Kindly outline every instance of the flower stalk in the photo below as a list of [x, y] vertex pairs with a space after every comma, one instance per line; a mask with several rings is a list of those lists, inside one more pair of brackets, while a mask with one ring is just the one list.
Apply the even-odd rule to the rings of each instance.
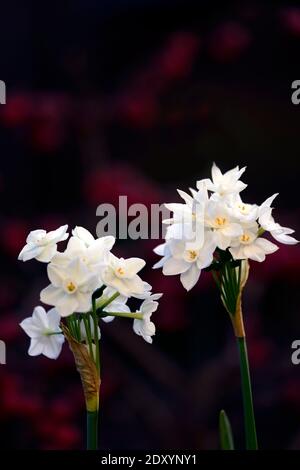
[[246, 446], [247, 450], [257, 450], [258, 448], [256, 429], [254, 410], [253, 403], [251, 382], [247, 349], [246, 337], [237, 337], [237, 342], [239, 353], [240, 364], [241, 380], [243, 400], [244, 416], [245, 430], [246, 442]]
[[244, 420], [246, 443], [247, 450], [258, 450], [254, 409], [253, 404], [252, 391], [245, 331], [242, 309], [242, 293], [248, 278], [249, 270], [249, 264], [247, 260], [234, 262], [230, 254], [219, 250], [219, 259], [214, 263], [214, 267], [218, 271], [212, 271], [213, 276], [220, 291], [222, 303], [229, 314], [232, 324], [238, 347], [240, 367], [242, 392], [244, 413]]
[[97, 450], [98, 446], [98, 425], [99, 403], [100, 377], [99, 371], [93, 357], [90, 356], [89, 349], [83, 344], [77, 341], [71, 334], [68, 328], [62, 324], [62, 329], [74, 356], [76, 366], [81, 378], [85, 400], [87, 416], [87, 450]]

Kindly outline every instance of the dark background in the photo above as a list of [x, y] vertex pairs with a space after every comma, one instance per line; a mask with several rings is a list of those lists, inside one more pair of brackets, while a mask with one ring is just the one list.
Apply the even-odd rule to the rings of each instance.
[[[79, 378], [67, 345], [57, 361], [27, 356], [29, 341], [17, 324], [39, 304], [39, 292], [47, 283], [45, 267], [37, 262], [23, 264], [15, 261], [28, 232], [36, 228], [52, 229], [64, 224], [86, 226], [95, 234], [97, 205], [106, 202], [117, 204], [119, 195], [127, 195], [129, 204], [136, 202], [147, 204], [179, 201], [175, 188], [186, 189], [208, 175], [213, 160], [225, 171], [238, 164], [248, 166], [244, 180], [250, 184], [242, 195], [250, 202], [260, 203], [273, 193], [280, 192], [275, 217], [284, 225], [299, 228], [299, 152], [300, 108], [291, 103], [291, 82], [299, 78], [300, 28], [300, 9], [295, 2], [213, 2], [181, 0], [126, 0], [21, 1], [11, 0], [1, 4], [0, 53], [0, 78], [7, 84], [7, 105], [0, 105], [0, 201], [1, 207], [0, 254], [0, 337], [7, 344], [7, 365], [0, 365], [0, 443], [1, 448], [68, 449], [84, 448], [84, 406]], [[242, 412], [238, 360], [231, 326], [209, 274], [203, 275], [195, 288], [187, 294], [176, 277], [166, 277], [150, 268], [158, 258], [152, 252], [157, 240], [117, 241], [115, 253], [124, 256], [142, 256], [148, 261], [142, 277], [153, 285], [154, 292], [165, 292], [155, 317], [157, 334], [151, 347], [133, 333], [131, 321], [119, 320], [102, 328], [101, 448], [110, 449], [218, 449], [218, 413], [224, 407], [231, 419], [238, 449], [244, 446]], [[261, 448], [300, 449], [300, 368], [291, 364], [291, 342], [300, 338], [299, 247], [283, 246], [262, 264], [252, 262], [250, 278], [245, 291], [245, 317], [253, 379], [259, 443]]]

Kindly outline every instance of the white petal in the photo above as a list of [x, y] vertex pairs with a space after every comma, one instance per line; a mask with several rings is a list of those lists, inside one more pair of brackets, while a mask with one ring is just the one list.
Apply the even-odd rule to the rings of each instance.
[[41, 229], [36, 229], [38, 230], [31, 231], [27, 237], [26, 241], [29, 245], [31, 243], [36, 244], [36, 241], [45, 237], [47, 232], [45, 230]]
[[106, 323], [108, 323], [112, 322], [115, 318], [114, 316], [108, 316], [100, 318]]
[[222, 173], [215, 163], [215, 161], [212, 166], [211, 172], [212, 176], [213, 183], [216, 184], [217, 184], [221, 181], [222, 181], [223, 176]]
[[63, 299], [66, 294], [64, 293], [62, 289], [54, 287], [54, 286], [50, 284], [50, 285], [43, 289], [40, 294], [40, 300], [44, 303], [50, 305], [55, 305], [55, 306]]
[[59, 287], [62, 285], [64, 278], [64, 272], [59, 266], [53, 265], [52, 263], [48, 265], [47, 268], [48, 277], [50, 281], [55, 287]]
[[31, 338], [30, 348], [29, 346], [28, 354], [31, 356], [36, 356], [42, 354], [44, 346], [41, 340], [37, 338], [33, 338], [32, 340]]
[[170, 258], [165, 262], [165, 263], [163, 267], [163, 274], [166, 275], [175, 275], [180, 274], [184, 272], [189, 268], [190, 264], [186, 261], [182, 259]]
[[188, 291], [192, 289], [198, 281], [201, 273], [201, 270], [197, 267], [196, 263], [192, 264], [189, 270], [185, 272], [180, 275], [180, 280], [184, 288]]
[[265, 255], [264, 250], [254, 243], [253, 244], [244, 246], [244, 250], [245, 258], [248, 258], [258, 262], [263, 262], [265, 259]]
[[169, 256], [165, 257], [163, 257], [163, 258], [153, 265], [153, 269], [157, 269], [163, 267], [163, 266], [165, 263], [168, 258], [169, 260]]
[[136, 274], [144, 267], [146, 263], [143, 259], [139, 258], [128, 258], [130, 259], [126, 259], [124, 265], [125, 265], [126, 277], [132, 277]]
[[49, 244], [44, 247], [40, 254], [36, 256], [36, 259], [41, 262], [46, 262], [46, 263], [50, 262], [57, 251], [57, 245], [55, 244]]
[[39, 247], [35, 245], [31, 244], [26, 244], [28, 245], [25, 245], [19, 254], [18, 257], [19, 260], [24, 261], [24, 262], [34, 258], [40, 254], [43, 250], [43, 247]]
[[61, 317], [66, 317], [72, 314], [77, 311], [78, 303], [77, 298], [72, 295], [65, 294], [64, 299], [60, 301], [58, 305], [56, 305], [56, 307]]
[[85, 228], [80, 226], [77, 226], [73, 229], [72, 234], [73, 236], [78, 238], [85, 243], [86, 246], [88, 246], [92, 244], [95, 240], [95, 239], [91, 233], [86, 229]]
[[239, 236], [243, 234], [243, 231], [242, 226], [236, 223], [230, 223], [230, 224], [222, 229], [222, 233], [227, 237], [235, 237]]
[[179, 189], [177, 189], [178, 194], [180, 195], [185, 202], [186, 204], [191, 206], [193, 203], [193, 198], [187, 193]]
[[[145, 284], [143, 280], [137, 275], [136, 274], [133, 278], [129, 279], [124, 279], [123, 281], [123, 285], [125, 288], [124, 293], [126, 289], [130, 296], [134, 296], [136, 294], [143, 294], [145, 290]], [[125, 293], [123, 294], [126, 295]]]
[[154, 252], [155, 253], [160, 256], [164, 256], [165, 253], [166, 243], [164, 243], [159, 245], [153, 250]]
[[[281, 243], [289, 245], [293, 245], [298, 243], [298, 239], [297, 241], [294, 237], [289, 236], [287, 231], [282, 232], [278, 231], [274, 230], [276, 231], [271, 231], [271, 235], [272, 235], [274, 239]], [[291, 232], [292, 233], [293, 233], [292, 229]]]
[[55, 230], [48, 232], [45, 238], [46, 238], [47, 242], [52, 242], [56, 243], [57, 242], [66, 240], [68, 238], [68, 234], [66, 233], [68, 229], [68, 225], [64, 225]]
[[266, 254], [271, 254], [277, 251], [278, 249], [278, 247], [267, 239], [262, 238], [258, 237], [255, 242], [256, 246], [259, 246], [265, 253]]
[[49, 328], [50, 329], [54, 332], [61, 331], [60, 326], [61, 317], [60, 317], [59, 313], [56, 308], [51, 308], [47, 313], [47, 317]]
[[85, 293], [80, 292], [76, 292], [76, 299], [77, 303], [76, 312], [80, 312], [82, 313], [86, 312], [90, 310], [92, 306], [92, 300], [91, 292]]
[[44, 345], [42, 354], [50, 359], [57, 359], [61, 352], [63, 343], [64, 341], [64, 335], [62, 334], [60, 335], [54, 335], [47, 337], [47, 341]]

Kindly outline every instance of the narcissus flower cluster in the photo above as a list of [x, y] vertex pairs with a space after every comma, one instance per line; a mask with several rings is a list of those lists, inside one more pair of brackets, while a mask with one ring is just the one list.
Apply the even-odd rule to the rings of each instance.
[[294, 244], [298, 241], [290, 235], [295, 231], [282, 226], [274, 220], [272, 213], [273, 209], [272, 204], [278, 194], [274, 194], [260, 205], [245, 202], [239, 194], [248, 186], [240, 179], [246, 168], [236, 167], [224, 173], [213, 163], [211, 179], [202, 179], [196, 183], [196, 189], [191, 189], [191, 194], [178, 190], [179, 194], [185, 203], [164, 204], [173, 214], [173, 218], [163, 221], [168, 225], [165, 239], [165, 243], [155, 248], [155, 253], [163, 257], [153, 268], [162, 268], [165, 275], [180, 275], [180, 280], [186, 290], [190, 290], [197, 282], [202, 270], [216, 267], [225, 251], [232, 261], [251, 260], [261, 262], [265, 260], [266, 255], [273, 253], [278, 250], [278, 246], [263, 236], [269, 233], [278, 243]]
[[[152, 312], [156, 311], [161, 294], [151, 294], [151, 285], [142, 280], [139, 274], [146, 262], [139, 258], [120, 259], [111, 253], [116, 238], [109, 236], [95, 239], [89, 231], [82, 227], [75, 227], [64, 251], [60, 253], [57, 249], [57, 243], [68, 239], [67, 225], [48, 233], [44, 230], [35, 230], [28, 235], [25, 246], [19, 254], [19, 260], [26, 261], [34, 258], [47, 264], [47, 271], [50, 284], [43, 289], [40, 294], [40, 299], [43, 303], [53, 307], [47, 313], [41, 305], [35, 308], [32, 317], [27, 318], [21, 322], [21, 326], [31, 339], [29, 354], [34, 355], [43, 354], [50, 358], [56, 359], [60, 353], [64, 339], [61, 323], [62, 318], [66, 318], [68, 327], [77, 341], [91, 344], [94, 340], [96, 327], [90, 316], [93, 307], [93, 301], [99, 319], [108, 322], [113, 320], [117, 316], [132, 318], [134, 331], [150, 344], [155, 333], [155, 326], [151, 319]], [[132, 312], [127, 304], [128, 299], [134, 297], [144, 301], [138, 311]]]

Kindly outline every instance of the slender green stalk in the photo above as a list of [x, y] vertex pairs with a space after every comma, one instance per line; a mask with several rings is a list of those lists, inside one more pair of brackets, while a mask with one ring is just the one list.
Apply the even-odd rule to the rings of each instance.
[[253, 404], [251, 382], [249, 367], [246, 339], [245, 337], [238, 337], [237, 340], [240, 362], [241, 380], [243, 400], [244, 412], [245, 429], [246, 441], [246, 446], [247, 450], [257, 450], [258, 448], [256, 430], [254, 411]]
[[97, 450], [98, 446], [98, 410], [94, 411], [87, 411], [87, 450]]
[[101, 311], [100, 317], [112, 316], [116, 317], [120, 317], [137, 319], [142, 320], [143, 318], [143, 314], [139, 313], [135, 313], [119, 312], [107, 312], [103, 311], [102, 313]]
[[119, 292], [117, 292], [114, 294], [109, 298], [104, 300], [100, 298], [98, 302], [96, 302], [96, 307], [98, 311], [98, 309], [102, 309], [102, 310], [114, 300], [120, 295]]
[[[91, 411], [87, 410], [87, 450], [97, 450], [98, 446], [98, 431], [99, 409], [99, 392], [98, 390], [97, 401], [97, 405], [95, 410]], [[89, 332], [88, 339], [89, 345], [92, 349], [92, 340], [94, 340], [95, 350], [95, 356], [94, 358], [97, 370], [98, 375], [100, 378], [100, 363], [99, 340], [98, 321], [96, 301], [94, 298], [92, 301], [92, 310], [93, 330], [93, 335], [91, 335], [91, 330], [89, 322], [89, 317], [87, 320], [86, 331]]]
[[96, 302], [93, 298], [92, 305], [93, 308], [92, 313], [94, 329], [94, 340], [96, 351], [96, 357], [95, 361], [97, 370], [100, 376], [100, 360], [99, 343], [99, 339], [98, 322], [97, 309]]

